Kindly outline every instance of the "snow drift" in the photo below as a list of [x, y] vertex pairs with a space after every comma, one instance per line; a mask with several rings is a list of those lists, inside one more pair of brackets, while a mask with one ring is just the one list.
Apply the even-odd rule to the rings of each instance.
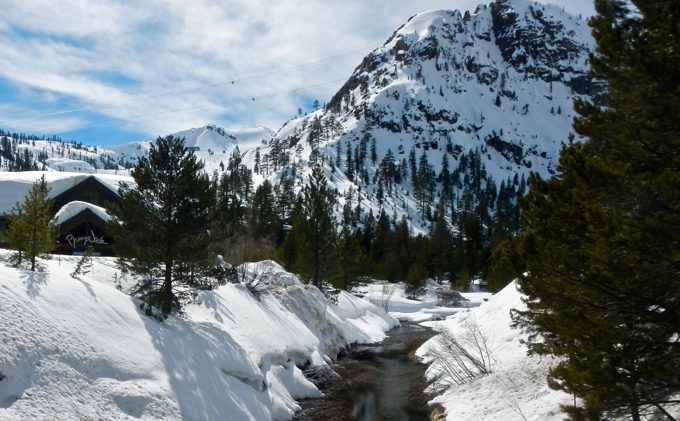
[[230, 284], [199, 295], [197, 303], [186, 306], [182, 316], [172, 316], [162, 323], [144, 314], [139, 301], [119, 291], [116, 286], [134, 281], [121, 275], [110, 258], [95, 258], [91, 273], [75, 279], [69, 276], [78, 258], [65, 256], [42, 263], [45, 271], [33, 273], [7, 265], [8, 252], [0, 251], [0, 401], [0, 420], [140, 419], [247, 420], [290, 419], [298, 406], [294, 399], [321, 396], [316, 387], [303, 377], [300, 367], [324, 365], [342, 347], [353, 341], [372, 341], [382, 339], [384, 332], [398, 323], [381, 309], [353, 296], [342, 296], [337, 306], [329, 303], [317, 289], [304, 284], [272, 262], [261, 263], [268, 276], [258, 296], [253, 295], [244, 284]]

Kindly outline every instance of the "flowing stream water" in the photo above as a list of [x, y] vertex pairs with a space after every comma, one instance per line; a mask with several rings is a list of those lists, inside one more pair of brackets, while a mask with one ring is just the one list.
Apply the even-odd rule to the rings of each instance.
[[324, 394], [325, 398], [304, 400], [300, 404], [303, 408], [293, 420], [305, 421], [309, 420], [408, 421], [428, 421], [431, 408], [427, 404], [428, 398], [423, 392], [427, 386], [424, 374], [426, 366], [417, 361], [413, 353], [422, 343], [434, 335], [433, 331], [418, 325], [405, 324], [390, 331], [387, 339], [377, 345], [361, 345], [352, 347], [347, 354], [338, 359], [337, 363], [332, 367], [339, 377], [328, 374], [310, 373], [311, 377], [317, 376], [318, 385]]

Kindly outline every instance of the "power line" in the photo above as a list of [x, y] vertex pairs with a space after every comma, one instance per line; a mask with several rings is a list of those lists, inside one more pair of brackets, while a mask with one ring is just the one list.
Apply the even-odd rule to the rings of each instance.
[[[297, 65], [279, 68], [257, 73], [247, 74], [234, 78], [228, 78], [216, 83], [203, 84], [190, 88], [178, 90], [170, 90], [161, 93], [153, 94], [157, 89], [148, 91], [125, 101], [101, 107], [87, 106], [71, 109], [51, 112], [9, 121], [0, 121], [0, 126], [6, 126], [18, 122], [31, 122], [43, 118], [59, 116], [84, 111], [91, 111], [102, 114], [100, 111], [116, 108], [146, 100], [199, 91], [208, 88], [214, 88], [222, 86], [234, 85], [249, 79], [254, 79], [286, 72], [297, 69], [313, 66], [370, 49], [374, 50], [385, 47], [381, 45], [377, 48], [373, 45], [354, 49], [335, 55]], [[331, 81], [253, 97], [245, 97], [220, 104], [205, 106], [196, 106], [180, 109], [163, 111], [119, 117], [112, 117], [101, 120], [99, 122], [117, 121], [124, 122], [149, 120], [151, 116], [156, 116], [164, 114], [177, 114], [199, 109], [209, 109], [220, 108], [230, 105], [293, 92], [347, 80], [344, 78]], [[79, 133], [119, 127], [121, 125], [113, 125], [94, 127], [90, 124], [90, 128], [68, 131], [72, 133]], [[36, 132], [44, 132], [63, 127], [54, 125], [35, 129]], [[421, 29], [429, 29], [431, 25], [422, 24], [415, 28], [415, 32], [419, 33]], [[120, 98], [125, 98], [121, 94]]]
[[332, 56], [327, 57], [309, 62], [287, 67], [280, 68], [252, 74], [248, 74], [234, 78], [228, 78], [216, 83], [202, 84], [191, 88], [180, 90], [171, 90], [166, 92], [155, 94], [142, 93], [135, 98], [114, 104], [100, 107], [88, 106], [40, 114], [34, 116], [11, 120], [0, 121], [0, 126], [6, 126], [18, 123], [49, 117], [61, 116], [83, 111], [90, 111], [99, 112], [102, 110], [112, 109], [136, 103], [145, 100], [195, 92], [208, 88], [215, 88], [223, 86], [233, 85], [243, 81], [286, 72], [293, 70], [309, 67], [340, 58], [363, 51], [370, 47], [366, 46], [348, 51]]
[[[98, 121], [101, 123], [118, 121], [122, 123], [133, 121], [139, 122], [144, 121], [153, 120], [156, 116], [166, 114], [179, 114], [200, 109], [205, 110], [216, 108], [222, 108], [231, 105], [256, 101], [261, 99], [295, 92], [314, 88], [344, 81], [347, 79], [343, 78], [330, 81], [322, 82], [316, 84], [299, 87], [292, 89], [279, 91], [252, 97], [242, 97], [222, 104], [209, 106], [201, 105], [184, 108], [180, 109], [159, 111], [149, 113], [119, 117], [113, 117]], [[105, 126], [93, 127], [91, 124], [89, 128], [69, 131], [69, 133], [82, 133], [120, 127], [119, 123]], [[45, 132], [61, 126], [49, 126], [35, 129], [36, 132]]]

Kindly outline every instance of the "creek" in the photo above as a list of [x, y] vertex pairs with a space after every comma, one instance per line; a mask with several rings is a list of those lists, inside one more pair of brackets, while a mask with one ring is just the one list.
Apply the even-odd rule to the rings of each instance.
[[424, 342], [435, 334], [432, 330], [415, 324], [403, 324], [387, 333], [389, 337], [377, 345], [355, 345], [332, 366], [337, 376], [328, 371], [323, 375], [317, 372], [305, 373], [315, 380], [325, 396], [319, 399], [309, 399], [301, 401], [302, 411], [298, 412], [294, 419], [299, 421], [318, 420], [330, 421], [338, 420], [377, 421], [428, 421], [431, 408], [427, 405], [428, 398], [424, 392], [427, 386], [424, 373], [427, 366], [417, 361], [414, 351]]

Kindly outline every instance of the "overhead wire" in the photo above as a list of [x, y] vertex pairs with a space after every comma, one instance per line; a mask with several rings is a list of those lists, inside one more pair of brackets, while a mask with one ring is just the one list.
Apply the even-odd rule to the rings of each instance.
[[[339, 54], [300, 64], [245, 75], [233, 78], [226, 78], [219, 82], [199, 85], [188, 89], [172, 90], [156, 94], [141, 93], [135, 98], [114, 104], [99, 107], [87, 106], [41, 114], [15, 120], [5, 121], [0, 121], [0, 126], [5, 126], [16, 122], [31, 121], [38, 119], [65, 115], [85, 111], [100, 113], [104, 110], [108, 110], [152, 99], [201, 91], [207, 88], [214, 88], [236, 84], [243, 81], [287, 72], [293, 70], [313, 66], [370, 49], [376, 49], [375, 44], [346, 51]], [[217, 105], [201, 106], [196, 106], [175, 110], [167, 110], [129, 116], [104, 118], [98, 122], [117, 121], [125, 122], [130, 120], [147, 121], [149, 116], [155, 116], [164, 114], [183, 113], [199, 109], [209, 109], [220, 108], [239, 103], [279, 95], [326, 85], [346, 80], [346, 78], [305, 86], [283, 91], [251, 97], [245, 97]], [[80, 133], [118, 127], [118, 125], [111, 125], [104, 127], [94, 127], [90, 124], [90, 128], [81, 129], [69, 131], [69, 133]], [[38, 132], [43, 132], [53, 129], [59, 129], [62, 125], [42, 127], [34, 130]], [[416, 29], [416, 33], [425, 28], [425, 24]]]
[[[276, 96], [319, 87], [344, 81], [347, 79], [343, 78], [285, 90], [254, 96], [243, 97], [223, 103], [212, 105], [200, 105], [178, 109], [158, 111], [149, 113], [117, 117], [112, 117], [97, 121], [98, 123], [119, 121], [124, 122], [134, 121], [139, 122], [151, 120], [157, 116], [165, 114], [179, 114], [191, 111], [200, 110], [218, 109], [237, 104], [250, 102]], [[117, 125], [99, 126], [95, 123], [88, 128], [72, 130], [67, 133], [83, 133], [111, 128], [120, 127]], [[44, 132], [62, 126], [48, 126], [35, 129], [36, 132]]]
[[34, 121], [37, 119], [59, 116], [85, 111], [92, 111], [97, 112], [120, 107], [151, 99], [155, 99], [174, 95], [178, 95], [196, 92], [209, 88], [215, 88], [223, 86], [233, 85], [248, 80], [287, 72], [294, 70], [317, 65], [326, 62], [338, 59], [355, 53], [365, 51], [369, 46], [364, 47], [351, 50], [335, 55], [312, 61], [292, 66], [278, 68], [258, 73], [248, 74], [234, 78], [226, 78], [222, 81], [215, 83], [201, 84], [191, 88], [179, 90], [172, 90], [156, 94], [138, 94], [136, 98], [113, 104], [98, 107], [92, 106], [86, 106], [40, 114], [12, 120], [0, 121], [0, 126], [5, 126], [27, 121]]

